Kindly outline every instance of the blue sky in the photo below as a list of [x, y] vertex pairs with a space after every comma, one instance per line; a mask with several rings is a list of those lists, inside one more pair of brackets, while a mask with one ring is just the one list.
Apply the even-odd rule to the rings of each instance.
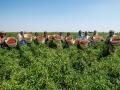
[[37, 32], [46, 31], [75, 31], [75, 32], [81, 29], [81, 30], [86, 31], [91, 31], [95, 30], [100, 31], [108, 31], [112, 29], [112, 30], [116, 31], [120, 31], [120, 0], [0, 0], [0, 31], [18, 31], [22, 30], [25, 31], [39, 31]]

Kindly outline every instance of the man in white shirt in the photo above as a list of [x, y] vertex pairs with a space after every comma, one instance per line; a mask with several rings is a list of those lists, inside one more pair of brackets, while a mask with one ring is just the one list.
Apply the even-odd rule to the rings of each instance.
[[24, 38], [24, 32], [22, 30], [18, 35], [18, 39], [21, 45], [22, 43], [23, 45], [26, 44], [27, 44], [27, 43]]

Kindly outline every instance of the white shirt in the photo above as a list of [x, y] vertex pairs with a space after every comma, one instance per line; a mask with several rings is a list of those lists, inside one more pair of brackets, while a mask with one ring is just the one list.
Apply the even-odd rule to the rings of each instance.
[[83, 37], [85, 38], [83, 39], [89, 39], [91, 37], [88, 35]]
[[18, 35], [18, 39], [19, 41], [23, 40], [23, 36], [19, 33]]

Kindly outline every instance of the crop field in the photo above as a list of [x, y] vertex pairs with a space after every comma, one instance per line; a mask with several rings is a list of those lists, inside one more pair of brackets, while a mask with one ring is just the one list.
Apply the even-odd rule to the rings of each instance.
[[[120, 46], [115, 46], [115, 52], [108, 56], [103, 58], [99, 59], [98, 58], [102, 51], [103, 50], [104, 42], [100, 43], [99, 43], [95, 46], [91, 46], [82, 50], [78, 49], [77, 49], [75, 45], [70, 46], [70, 48], [64, 49], [56, 48], [58, 49], [53, 49], [44, 44], [40, 44], [38, 45], [33, 42], [32, 43], [26, 46], [25, 45], [21, 46], [19, 50], [15, 48], [10, 48], [10, 50], [6, 48], [0, 48], [0, 90], [120, 90]], [[13, 33], [9, 33], [9, 36], [15, 36], [15, 34]], [[76, 38], [76, 33], [73, 33], [74, 38]], [[106, 36], [106, 34], [104, 33], [100, 33], [104, 36]]]

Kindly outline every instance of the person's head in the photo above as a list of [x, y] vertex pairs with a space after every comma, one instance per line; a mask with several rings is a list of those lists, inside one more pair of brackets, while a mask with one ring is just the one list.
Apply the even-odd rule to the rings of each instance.
[[80, 29], [78, 33], [80, 36], [82, 33], [82, 31]]
[[5, 32], [3, 32], [2, 35], [4, 37], [8, 34]]
[[37, 34], [39, 33], [35, 32], [35, 36], [39, 35]]
[[113, 36], [114, 35], [114, 31], [112, 30], [109, 31], [109, 36]]
[[3, 36], [2, 34], [1, 38], [5, 37]]
[[87, 30], [86, 32], [85, 30], [85, 36], [89, 35], [88, 34]]
[[71, 35], [70, 32], [67, 32], [67, 36], [70, 36]]
[[97, 33], [96, 29], [95, 31], [94, 29], [93, 35], [96, 35]]
[[59, 32], [59, 34], [61, 37], [63, 33], [61, 32]]
[[46, 30], [44, 33], [44, 35], [47, 35], [48, 34]]
[[22, 30], [20, 33], [22, 36], [24, 34]]

